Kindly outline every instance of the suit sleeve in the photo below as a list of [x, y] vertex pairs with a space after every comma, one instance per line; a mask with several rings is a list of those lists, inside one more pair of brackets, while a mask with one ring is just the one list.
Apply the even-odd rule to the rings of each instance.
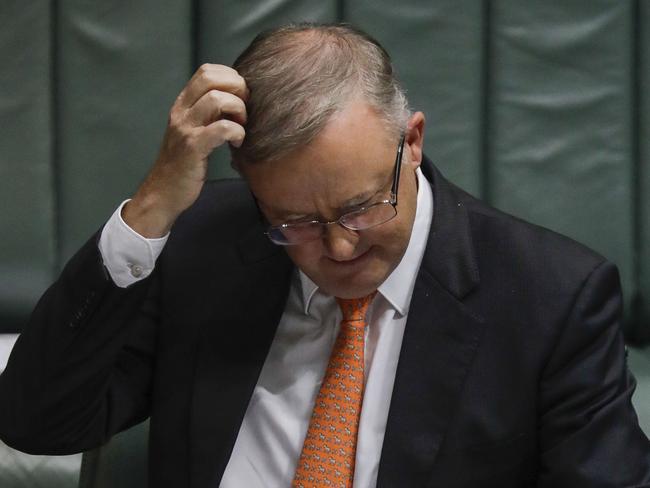
[[33, 454], [68, 454], [93, 448], [105, 442], [115, 433], [145, 419], [149, 414], [152, 369], [158, 317], [156, 271], [149, 277], [127, 288], [118, 288], [109, 277], [102, 263], [95, 235], [68, 263], [59, 278], [43, 295], [15, 345], [6, 368], [0, 377], [0, 436], [9, 446]]
[[540, 475], [538, 484], [539, 488], [574, 487], [631, 487], [650, 486], [650, 443], [640, 428], [631, 400], [636, 385], [635, 380], [627, 367], [625, 348], [620, 326], [622, 303], [618, 272], [611, 263], [603, 263], [590, 274], [579, 293], [552, 355], [544, 371], [540, 386]]

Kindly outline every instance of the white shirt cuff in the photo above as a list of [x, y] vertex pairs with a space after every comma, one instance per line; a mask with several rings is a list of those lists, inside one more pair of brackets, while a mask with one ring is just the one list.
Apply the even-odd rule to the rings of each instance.
[[130, 199], [126, 199], [119, 206], [104, 226], [98, 245], [104, 264], [115, 284], [120, 287], [124, 288], [149, 276], [155, 267], [155, 262], [166, 244], [169, 234], [160, 238], [150, 239], [143, 237], [127, 225], [121, 217], [121, 211], [123, 207]]

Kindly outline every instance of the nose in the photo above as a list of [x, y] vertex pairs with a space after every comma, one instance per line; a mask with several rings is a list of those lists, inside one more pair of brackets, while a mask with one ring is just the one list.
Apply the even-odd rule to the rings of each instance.
[[358, 232], [346, 228], [338, 224], [334, 224], [326, 227], [323, 241], [326, 251], [328, 257], [334, 260], [339, 261], [351, 260], [354, 256], [359, 238]]

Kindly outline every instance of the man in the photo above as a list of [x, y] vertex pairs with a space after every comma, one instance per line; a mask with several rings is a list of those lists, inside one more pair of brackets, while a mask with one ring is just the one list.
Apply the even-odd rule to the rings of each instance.
[[[62, 454], [91, 448], [150, 415], [150, 486], [232, 487], [293, 486], [579, 487], [650, 486], [650, 449], [630, 402], [635, 383], [626, 367], [620, 329], [621, 301], [616, 267], [575, 242], [495, 211], [447, 182], [423, 155], [424, 115], [409, 112], [385, 51], [373, 40], [348, 26], [297, 25], [260, 35], [232, 67], [203, 65], [175, 101], [159, 157], [139, 190], [72, 259], [57, 282], [44, 295], [18, 342], [0, 384], [0, 435], [11, 445], [29, 452]], [[208, 154], [226, 141], [244, 180], [205, 184]]]

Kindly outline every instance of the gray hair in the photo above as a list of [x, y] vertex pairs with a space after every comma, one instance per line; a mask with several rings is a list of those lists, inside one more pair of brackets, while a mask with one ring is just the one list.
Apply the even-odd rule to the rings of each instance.
[[377, 41], [365, 33], [348, 25], [299, 23], [260, 33], [237, 59], [233, 66], [245, 80], [251, 94], [247, 103], [248, 119], [245, 140], [240, 148], [231, 147], [233, 165], [275, 160], [297, 148], [307, 145], [324, 127], [333, 115], [343, 110], [348, 102], [356, 98], [366, 101], [381, 117], [389, 131], [399, 134], [405, 127], [410, 114], [405, 94], [395, 76], [389, 55]]

